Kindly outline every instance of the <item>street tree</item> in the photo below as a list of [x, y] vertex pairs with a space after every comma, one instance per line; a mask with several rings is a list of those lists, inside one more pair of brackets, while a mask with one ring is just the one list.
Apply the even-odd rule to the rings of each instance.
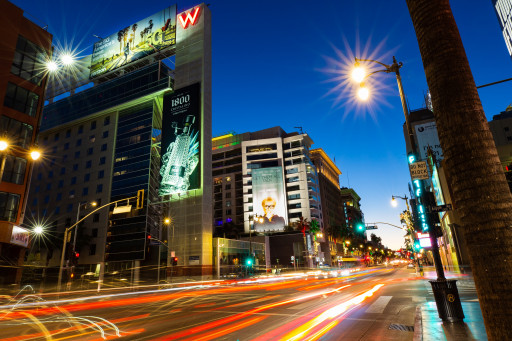
[[470, 262], [489, 340], [512, 340], [512, 247], [512, 198], [480, 100], [465, 52], [448, 0], [406, 0], [415, 30], [432, 99], [433, 108], [440, 142], [444, 156], [444, 167], [452, 194], [453, 206], [460, 216], [462, 229], [467, 241]]

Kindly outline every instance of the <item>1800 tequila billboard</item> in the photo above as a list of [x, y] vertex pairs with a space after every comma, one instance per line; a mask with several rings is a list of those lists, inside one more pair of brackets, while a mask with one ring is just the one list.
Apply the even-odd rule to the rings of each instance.
[[201, 102], [200, 83], [196, 83], [164, 96], [164, 105], [162, 122], [161, 163], [161, 180], [159, 192], [160, 196], [181, 193], [191, 190], [200, 188], [200, 177], [201, 173], [200, 154], [201, 107]]

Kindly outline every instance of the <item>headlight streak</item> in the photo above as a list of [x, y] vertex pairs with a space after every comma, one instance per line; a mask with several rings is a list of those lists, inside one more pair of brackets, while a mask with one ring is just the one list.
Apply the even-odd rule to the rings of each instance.
[[283, 336], [280, 340], [293, 341], [303, 339], [304, 335], [320, 325], [326, 321], [336, 318], [346, 312], [351, 306], [355, 306], [363, 302], [366, 298], [371, 296], [385, 284], [378, 284], [371, 289], [347, 301], [328, 309], [314, 318], [297, 328]]

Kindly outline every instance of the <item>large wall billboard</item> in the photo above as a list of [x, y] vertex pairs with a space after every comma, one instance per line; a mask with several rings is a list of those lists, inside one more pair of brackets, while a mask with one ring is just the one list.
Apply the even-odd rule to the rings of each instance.
[[201, 119], [201, 87], [200, 83], [196, 83], [164, 96], [164, 103], [162, 124], [161, 159], [161, 180], [159, 192], [161, 196], [186, 192], [186, 191], [200, 188], [201, 183], [200, 178], [201, 174], [200, 153], [200, 144], [201, 138], [200, 133], [202, 124]]
[[176, 42], [176, 4], [151, 16], [125, 28], [101, 40], [94, 45], [91, 63], [90, 77], [91, 79], [118, 68], [174, 45]]
[[287, 215], [283, 177], [283, 172], [282, 167], [272, 167], [268, 168], [252, 169], [252, 180], [254, 223], [254, 231], [276, 231], [283, 230], [286, 223]]

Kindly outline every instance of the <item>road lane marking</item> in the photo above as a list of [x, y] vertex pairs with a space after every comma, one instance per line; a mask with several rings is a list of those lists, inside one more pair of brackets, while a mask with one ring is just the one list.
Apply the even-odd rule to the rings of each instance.
[[392, 297], [393, 296], [380, 296], [371, 306], [366, 309], [365, 313], [383, 313], [384, 310], [388, 304]]

